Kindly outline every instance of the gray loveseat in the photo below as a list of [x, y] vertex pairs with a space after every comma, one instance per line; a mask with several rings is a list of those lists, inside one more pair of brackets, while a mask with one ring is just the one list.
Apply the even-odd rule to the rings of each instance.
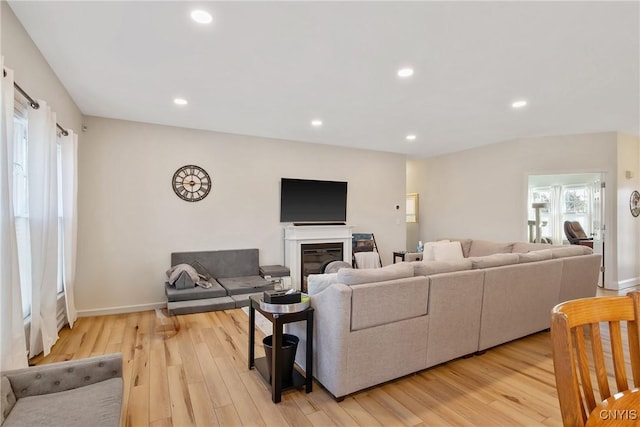
[[235, 250], [201, 251], [197, 252], [177, 252], [171, 254], [171, 266], [182, 264], [192, 265], [209, 277], [212, 287], [208, 288], [197, 286], [185, 289], [178, 289], [167, 282], [165, 286], [168, 311], [171, 315], [231, 309], [248, 305], [249, 294], [262, 292], [266, 290], [274, 289], [274, 284], [259, 275], [259, 254], [258, 249], [237, 249]]
[[115, 427], [120, 425], [123, 390], [122, 367], [122, 354], [115, 354], [42, 365], [16, 370], [1, 372], [2, 427], [26, 426], [107, 427]]
[[[479, 240], [460, 239], [464, 259], [445, 261], [426, 261], [404, 262], [371, 270], [341, 269], [334, 275], [309, 276], [309, 291], [311, 303], [315, 310], [314, 355], [314, 377], [337, 398], [453, 359], [480, 351], [549, 328], [551, 307], [562, 301], [595, 295], [602, 257], [585, 246], [553, 247], [549, 245], [522, 243], [502, 243]], [[304, 369], [305, 334], [304, 325], [292, 324], [288, 331], [300, 337], [296, 361]]]

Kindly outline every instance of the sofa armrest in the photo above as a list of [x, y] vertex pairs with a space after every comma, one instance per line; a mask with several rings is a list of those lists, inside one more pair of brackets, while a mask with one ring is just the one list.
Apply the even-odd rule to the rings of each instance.
[[[314, 309], [314, 341], [313, 345], [314, 357], [314, 366], [313, 373], [315, 378], [336, 397], [343, 395], [342, 391], [346, 389], [346, 380], [347, 358], [343, 356], [348, 354], [348, 341], [351, 325], [351, 287], [340, 283], [334, 283], [318, 293], [310, 296], [311, 305]], [[298, 336], [300, 340], [296, 354], [296, 363], [305, 370], [306, 353], [305, 349], [306, 337], [306, 327], [302, 321], [285, 325], [287, 332]]]
[[65, 391], [92, 384], [113, 378], [122, 378], [122, 353], [113, 354], [36, 366], [16, 370], [1, 372], [8, 378], [17, 399], [32, 396]]

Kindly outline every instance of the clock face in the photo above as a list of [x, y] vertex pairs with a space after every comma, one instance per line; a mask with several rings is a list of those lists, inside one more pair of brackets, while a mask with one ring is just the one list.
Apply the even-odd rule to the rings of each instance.
[[192, 165], [187, 165], [178, 169], [173, 175], [172, 184], [173, 189], [177, 196], [186, 201], [191, 202], [200, 201], [208, 195], [211, 189], [212, 183], [210, 177], [204, 169], [198, 166]]
[[640, 192], [637, 191], [633, 191], [630, 198], [630, 207], [631, 213], [634, 217], [638, 217], [640, 214]]

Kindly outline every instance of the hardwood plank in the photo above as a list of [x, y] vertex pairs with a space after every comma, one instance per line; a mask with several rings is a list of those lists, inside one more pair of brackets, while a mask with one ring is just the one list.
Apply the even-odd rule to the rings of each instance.
[[149, 385], [144, 385], [142, 386], [138, 386], [132, 387], [129, 396], [127, 415], [125, 425], [132, 427], [149, 425]]
[[388, 394], [385, 392], [384, 388], [375, 388], [369, 392], [369, 395], [388, 411], [392, 413], [401, 420], [403, 425], [410, 426], [416, 426], [422, 423], [423, 420], [417, 416], [409, 409], [400, 402], [394, 399]]
[[236, 370], [234, 361], [227, 357], [214, 359], [222, 376], [225, 385], [236, 409], [239, 417], [244, 425], [265, 425], [258, 410], [243, 384]]
[[282, 401], [278, 405], [278, 409], [282, 414], [288, 425], [298, 427], [304, 427], [311, 426], [310, 422], [303, 411], [299, 407], [294, 396], [301, 394], [299, 393], [291, 392], [282, 394]]
[[189, 330], [192, 326], [188, 319], [181, 318], [180, 321], [182, 333], [178, 334], [176, 337], [178, 341], [178, 345], [183, 368], [185, 372], [185, 376], [188, 383], [202, 382], [204, 379], [195, 351], [190, 335]]
[[221, 427], [228, 427], [241, 426], [242, 424], [237, 412], [234, 404], [225, 406], [214, 409], [218, 420]]
[[151, 340], [151, 348], [149, 354], [149, 399], [150, 403], [149, 410], [149, 419], [153, 422], [171, 418], [171, 404], [168, 379], [167, 366], [165, 354], [164, 336], [155, 334]]
[[207, 388], [203, 381], [198, 383], [192, 383], [188, 384], [189, 393], [191, 398], [195, 423], [198, 426], [219, 426], [215, 413], [214, 408], [210, 405], [210, 401], [208, 395]]
[[356, 399], [352, 397], [347, 397], [341, 404], [342, 408], [355, 420], [358, 425], [363, 426], [382, 426], [382, 424], [359, 404]]
[[172, 424], [176, 426], [191, 426], [195, 425], [195, 419], [187, 382], [185, 373], [181, 365], [176, 365], [167, 367], [171, 406]]
[[248, 371], [239, 375], [241, 380], [256, 406], [263, 420], [267, 426], [284, 426], [289, 425], [280, 412], [280, 404], [274, 405], [271, 399], [271, 395], [270, 390], [262, 378], [259, 378], [260, 374], [255, 371]]
[[374, 399], [371, 396], [368, 392], [358, 393], [354, 398], [357, 402], [381, 424], [384, 426], [404, 426], [405, 424], [393, 413], [389, 411]]
[[216, 408], [232, 404], [232, 401], [219, 370], [209, 350], [209, 348], [205, 342], [202, 342], [195, 345], [196, 354], [202, 370], [211, 405]]
[[150, 427], [173, 427], [172, 423], [171, 418], [162, 418], [164, 419], [160, 419], [152, 421], [149, 424]]

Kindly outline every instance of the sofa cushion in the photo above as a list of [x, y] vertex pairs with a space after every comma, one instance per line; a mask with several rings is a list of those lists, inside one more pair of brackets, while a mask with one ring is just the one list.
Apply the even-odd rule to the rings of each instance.
[[503, 253], [495, 253], [495, 254], [483, 256], [475, 257], [470, 257], [472, 264], [472, 269], [481, 269], [501, 266], [515, 264], [519, 263], [519, 254]]
[[123, 384], [122, 378], [114, 378], [74, 389], [58, 392], [19, 398], [4, 422], [2, 427], [25, 426], [99, 426], [119, 426], [120, 419]]
[[409, 263], [398, 263], [376, 269], [340, 269], [337, 276], [338, 282], [347, 285], [354, 285], [366, 283], [372, 283], [411, 277], [413, 276], [413, 266]]
[[533, 262], [547, 260], [552, 259], [552, 253], [551, 249], [543, 249], [541, 250], [536, 250], [525, 253], [518, 253], [519, 259], [519, 263]]
[[500, 253], [511, 253], [515, 242], [501, 243], [503, 242], [495, 242], [483, 240], [478, 240], [474, 239], [471, 244], [468, 257], [478, 257]]
[[307, 286], [308, 294], [313, 295], [318, 293], [322, 291], [332, 284], [338, 282], [338, 273], [326, 273], [324, 274], [309, 274], [307, 278]]
[[568, 246], [558, 247], [551, 249], [552, 253], [552, 258], [557, 259], [555, 258], [560, 258], [576, 256], [592, 254], [593, 250], [588, 247], [580, 245], [570, 245]]
[[395, 322], [420, 316], [426, 315], [428, 304], [428, 281], [426, 277], [420, 276], [382, 282], [357, 285], [352, 286], [352, 297], [351, 330], [354, 331]]
[[414, 276], [427, 276], [431, 275], [456, 271], [472, 270], [472, 261], [464, 258], [462, 259], [443, 261], [418, 261], [410, 263], [414, 269]]
[[218, 278], [217, 280], [227, 292], [229, 296], [233, 295], [249, 293], [256, 293], [268, 290], [274, 289], [274, 284], [260, 276], [246, 276], [242, 277]]
[[460, 242], [449, 242], [436, 245], [433, 247], [434, 257], [434, 261], [443, 261], [460, 259], [464, 258]]
[[553, 248], [554, 246], [550, 244], [542, 243], [517, 242], [516, 242], [513, 246], [512, 253], [525, 253], [540, 250]]
[[1, 378], [1, 383], [0, 387], [1, 393], [1, 403], [0, 424], [2, 424], [12, 409], [16, 402], [16, 398], [10, 383], [7, 377], [3, 375]]
[[217, 279], [222, 277], [226, 278], [248, 276], [259, 276], [259, 254], [258, 249], [237, 249], [235, 250], [201, 251], [202, 252], [177, 252], [171, 254], [171, 265], [185, 263], [195, 265], [196, 262], [206, 269], [209, 274]]
[[227, 295], [227, 291], [222, 286], [216, 282], [212, 283], [212, 288], [205, 288], [198, 286], [191, 288], [181, 289], [177, 289], [165, 282], [165, 293], [169, 302], [184, 301], [198, 299], [205, 299], [219, 297], [223, 297]]

